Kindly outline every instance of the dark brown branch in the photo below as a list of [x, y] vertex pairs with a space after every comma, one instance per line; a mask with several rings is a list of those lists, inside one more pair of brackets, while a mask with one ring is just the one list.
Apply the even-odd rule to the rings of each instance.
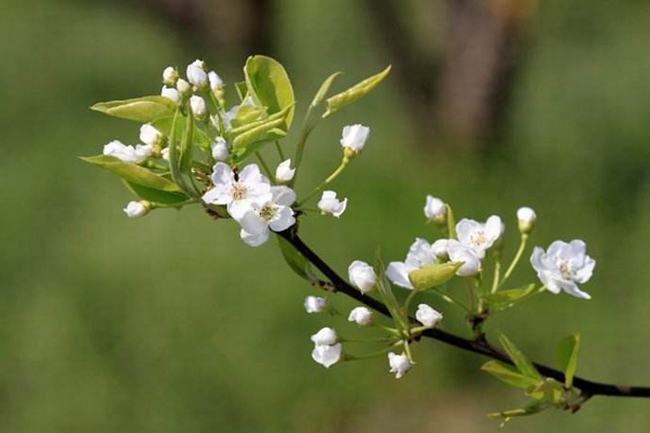
[[[329, 285], [328, 290], [345, 294], [386, 316], [391, 317], [387, 307], [381, 302], [369, 296], [363, 294], [345, 281], [322, 259], [301, 240], [294, 227], [278, 234], [286, 240], [330, 281], [334, 289]], [[421, 334], [425, 337], [440, 341], [455, 347], [513, 365], [511, 359], [504, 353], [492, 346], [486, 339], [470, 340], [439, 329], [430, 329]], [[573, 381], [574, 386], [582, 391], [583, 395], [587, 398], [598, 395], [624, 397], [641, 397], [650, 398], [650, 387], [624, 386], [596, 382], [576, 376]], [[564, 382], [564, 373], [553, 368], [538, 363], [534, 363], [539, 372], [543, 375]]]

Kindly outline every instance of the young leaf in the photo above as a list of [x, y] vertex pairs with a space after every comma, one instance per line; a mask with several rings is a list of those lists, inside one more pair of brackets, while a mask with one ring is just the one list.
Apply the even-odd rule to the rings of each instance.
[[190, 198], [181, 192], [168, 192], [150, 188], [145, 186], [130, 182], [124, 181], [125, 184], [130, 191], [141, 199], [156, 203], [166, 204], [168, 205], [182, 203]]
[[528, 377], [537, 381], [542, 380], [542, 377], [534, 366], [525, 356], [504, 334], [499, 335], [499, 340], [503, 348], [509, 356], [519, 372]]
[[423, 291], [443, 284], [451, 279], [462, 265], [462, 263], [448, 262], [446, 263], [436, 264], [412, 271], [409, 275], [409, 279], [415, 288], [416, 290]]
[[313, 100], [312, 101], [311, 106], [314, 107], [318, 106], [323, 100], [327, 94], [333, 82], [342, 72], [335, 72], [325, 79], [321, 85]]
[[254, 97], [261, 105], [267, 107], [269, 115], [290, 108], [284, 118], [284, 123], [282, 129], [286, 132], [290, 127], [292, 122], [295, 102], [294, 93], [291, 83], [284, 67], [277, 61], [269, 57], [261, 55], [248, 57], [244, 70], [248, 93]]
[[490, 293], [483, 296], [491, 311], [500, 311], [512, 307], [513, 305], [526, 299], [531, 295], [535, 293], [536, 288], [536, 284], [530, 284], [520, 288], [499, 291], [495, 293]]
[[391, 67], [390, 65], [382, 71], [358, 83], [345, 91], [331, 97], [327, 99], [327, 110], [322, 117], [324, 118], [334, 113], [347, 105], [368, 94], [383, 81], [390, 72]]
[[510, 366], [501, 362], [494, 360], [492, 360], [485, 363], [480, 369], [494, 376], [498, 379], [507, 384], [520, 388], [527, 389], [539, 385], [540, 381], [524, 375]]
[[565, 386], [571, 388], [573, 383], [573, 379], [576, 371], [581, 338], [580, 334], [576, 333], [568, 336], [561, 340], [557, 348], [557, 355], [561, 368], [565, 373]]
[[156, 174], [145, 168], [138, 165], [124, 162], [112, 156], [103, 155], [88, 157], [81, 157], [82, 160], [98, 166], [118, 175], [127, 181], [136, 184], [152, 189], [170, 192], [181, 192], [179, 186], [165, 178]]
[[317, 279], [312, 270], [311, 265], [302, 254], [301, 254], [286, 240], [282, 236], [277, 236], [279, 248], [286, 262], [293, 271], [298, 275], [311, 283]]
[[168, 98], [161, 96], [147, 96], [138, 98], [97, 103], [91, 107], [91, 110], [97, 111], [111, 116], [135, 121], [143, 123], [148, 123], [164, 117], [173, 115], [176, 108], [176, 104]]

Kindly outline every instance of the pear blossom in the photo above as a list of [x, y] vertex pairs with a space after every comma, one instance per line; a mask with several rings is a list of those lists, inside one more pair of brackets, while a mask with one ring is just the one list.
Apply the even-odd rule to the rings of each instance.
[[413, 271], [439, 262], [431, 245], [425, 240], [418, 237], [410, 247], [405, 262], [399, 262], [395, 261], [388, 264], [386, 271], [386, 275], [394, 284], [407, 289], [412, 289], [414, 288], [409, 278], [409, 274]]
[[187, 79], [190, 83], [198, 88], [204, 88], [208, 83], [208, 76], [205, 70], [205, 66], [203, 61], [199, 60], [195, 60], [194, 62], [187, 66], [186, 73]]
[[212, 157], [217, 161], [226, 161], [229, 157], [229, 152], [226, 140], [222, 136], [218, 136], [212, 144], [211, 149]]
[[170, 100], [175, 103], [178, 103], [180, 100], [180, 92], [175, 88], [171, 87], [163, 86], [161, 92], [161, 96], [162, 96]]
[[150, 124], [145, 124], [141, 126], [139, 138], [144, 144], [153, 146], [154, 145], [159, 144], [163, 137], [163, 134], [157, 129]]
[[166, 147], [161, 150], [161, 156], [163, 160], [169, 161], [170, 159], [170, 151], [169, 147]]
[[143, 162], [151, 156], [153, 151], [152, 146], [139, 144], [135, 146], [129, 145], [125, 145], [121, 142], [117, 140], [114, 140], [104, 146], [103, 150], [103, 154], [117, 158], [124, 162], [139, 164]]
[[430, 195], [427, 195], [425, 204], [424, 209], [424, 213], [427, 219], [438, 224], [444, 223], [446, 219], [446, 214], [447, 210], [444, 202], [438, 198], [434, 197]]
[[181, 95], [186, 95], [190, 93], [192, 89], [190, 84], [185, 80], [181, 78], [179, 78], [176, 83], [176, 88]]
[[405, 353], [403, 352], [399, 355], [390, 351], [388, 354], [388, 359], [390, 368], [389, 372], [395, 374], [395, 378], [398, 379], [402, 378], [405, 374], [412, 366], [412, 365]]
[[441, 261], [445, 261], [449, 259], [448, 252], [448, 247], [449, 239], [437, 239], [431, 246], [431, 250], [436, 257]]
[[522, 234], [527, 234], [531, 232], [534, 226], [536, 219], [536, 213], [532, 208], [528, 207], [520, 207], [517, 211], [518, 228]]
[[128, 218], [137, 218], [145, 216], [149, 211], [151, 206], [149, 202], [145, 201], [130, 201], [127, 205], [123, 210]]
[[290, 206], [295, 202], [296, 196], [295, 192], [291, 188], [284, 186], [274, 186], [270, 188], [271, 193], [271, 197], [268, 201], [262, 202], [251, 202], [250, 208], [239, 221], [242, 228], [240, 234], [242, 240], [249, 245], [254, 247], [259, 246], [266, 242], [269, 236], [269, 230], [276, 232], [284, 231], [295, 224], [295, 220], [294, 213]]
[[419, 304], [415, 314], [416, 319], [424, 326], [428, 328], [432, 328], [443, 319], [443, 315], [439, 312], [426, 304]]
[[270, 201], [273, 197], [269, 180], [261, 174], [259, 167], [255, 164], [249, 164], [236, 176], [230, 166], [222, 162], [217, 162], [214, 167], [211, 177], [214, 187], [208, 190], [202, 197], [203, 201], [208, 204], [221, 205], [226, 205], [229, 213], [234, 219], [239, 220], [251, 209], [254, 202], [257, 206], [262, 206]]
[[190, 106], [193, 113], [195, 117], [200, 118], [204, 117], [207, 112], [207, 108], [205, 100], [201, 96], [192, 95], [190, 98]]
[[356, 153], [360, 152], [363, 148], [367, 140], [371, 128], [358, 124], [345, 126], [342, 131], [342, 136], [340, 143], [343, 148], [348, 149]]
[[208, 78], [210, 85], [212, 91], [216, 93], [217, 92], [223, 88], [223, 81], [219, 75], [214, 71], [210, 71], [208, 74]]
[[589, 294], [580, 290], [578, 284], [584, 284], [591, 278], [596, 263], [594, 259], [586, 254], [586, 244], [581, 240], [573, 240], [569, 242], [556, 241], [551, 244], [546, 252], [541, 247], [535, 247], [530, 260], [540, 280], [550, 292], [557, 294], [563, 291], [573, 296], [584, 299], [592, 299]]
[[305, 298], [304, 305], [305, 311], [310, 314], [317, 313], [325, 312], [328, 306], [328, 302], [326, 298], [319, 297], [313, 296], [308, 296]]
[[372, 322], [372, 313], [367, 307], [360, 306], [351, 310], [351, 311], [348, 317], [348, 321], [353, 322], [361, 326], [369, 326]]
[[316, 345], [312, 352], [312, 359], [316, 362], [328, 368], [335, 364], [341, 360], [342, 352], [342, 347], [341, 343], [337, 343], [332, 345]]
[[163, 82], [164, 84], [168, 86], [172, 86], [176, 85], [176, 83], [179, 77], [178, 76], [178, 72], [175, 67], [169, 66], [164, 69], [162, 74]]
[[490, 248], [501, 236], [505, 227], [502, 222], [500, 217], [494, 215], [489, 217], [485, 223], [480, 223], [470, 219], [462, 219], [456, 226], [456, 230], [458, 239], [462, 244], [475, 250], [481, 260], [485, 255], [486, 250]]
[[318, 206], [322, 214], [326, 214], [331, 215], [338, 218], [343, 214], [346, 209], [347, 205], [347, 198], [343, 199], [342, 201], [338, 200], [336, 192], [332, 191], [323, 191], [320, 201], [318, 202]]
[[456, 275], [463, 277], [467, 277], [477, 275], [481, 270], [481, 258], [476, 250], [453, 239], [448, 241], [448, 253], [450, 261], [455, 262], [461, 262], [464, 264], [456, 271]]
[[291, 159], [287, 159], [279, 164], [276, 169], [275, 176], [276, 181], [281, 183], [288, 182], [292, 180], [295, 174], [295, 168], [291, 169]]
[[351, 283], [364, 294], [372, 290], [376, 285], [377, 277], [373, 267], [365, 262], [359, 260], [355, 260], [350, 265], [348, 269], [348, 278]]
[[333, 345], [337, 343], [338, 339], [337, 335], [335, 330], [329, 327], [325, 327], [321, 329], [316, 333], [310, 337], [313, 343], [318, 346], [321, 345]]

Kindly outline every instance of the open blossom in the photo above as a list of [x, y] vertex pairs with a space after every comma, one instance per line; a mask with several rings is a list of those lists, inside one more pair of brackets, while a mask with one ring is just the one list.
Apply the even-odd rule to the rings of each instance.
[[448, 241], [448, 253], [450, 261], [455, 262], [463, 262], [463, 265], [456, 271], [456, 275], [463, 277], [467, 277], [477, 275], [481, 270], [481, 258], [476, 250], [453, 239]]
[[229, 152], [226, 140], [222, 136], [217, 136], [211, 146], [211, 153], [213, 158], [217, 161], [226, 161], [229, 157]]
[[349, 281], [364, 294], [372, 290], [376, 284], [376, 274], [372, 266], [360, 260], [354, 260], [348, 268], [348, 273]]
[[335, 330], [329, 327], [325, 327], [321, 329], [316, 333], [310, 337], [310, 338], [315, 345], [332, 345], [337, 343], [337, 335]]
[[180, 100], [180, 95], [179, 91], [175, 88], [171, 87], [163, 86], [161, 92], [161, 96], [162, 96], [170, 100], [175, 103], [178, 103]]
[[361, 326], [369, 326], [372, 322], [372, 313], [367, 307], [360, 306], [351, 310], [351, 311], [348, 317], [348, 321], [353, 322]]
[[485, 223], [480, 223], [470, 219], [462, 219], [456, 226], [456, 230], [458, 239], [462, 244], [475, 250], [481, 259], [485, 256], [485, 252], [501, 237], [504, 227], [500, 217], [494, 215], [489, 217]]
[[210, 85], [212, 91], [216, 93], [218, 91], [223, 88], [223, 81], [219, 75], [214, 71], [210, 71], [208, 74], [208, 78]]
[[367, 140], [371, 128], [358, 124], [353, 125], [349, 125], [344, 127], [342, 131], [342, 137], [340, 141], [341, 146], [347, 149], [349, 149], [355, 152], [360, 152], [363, 148]]
[[214, 187], [207, 191], [202, 198], [205, 203], [217, 205], [226, 205], [229, 213], [234, 219], [239, 220], [251, 209], [253, 203], [259, 206], [262, 206], [270, 201], [273, 197], [269, 180], [261, 174], [259, 167], [255, 164], [250, 164], [244, 167], [237, 177], [231, 167], [222, 162], [217, 162], [214, 167], [211, 177]]
[[337, 343], [330, 345], [315, 345], [315, 346], [312, 352], [312, 359], [319, 364], [323, 365], [324, 367], [328, 368], [340, 361], [342, 353], [342, 347], [341, 343]]
[[284, 186], [273, 186], [271, 189], [271, 198], [265, 202], [250, 202], [250, 208], [239, 221], [242, 228], [240, 234], [243, 241], [252, 247], [260, 246], [268, 240], [270, 230], [277, 232], [283, 231], [294, 225], [296, 220], [291, 206], [295, 201], [296, 197], [295, 193], [291, 188]]
[[315, 313], [319, 313], [323, 312], [327, 309], [328, 305], [327, 299], [325, 298], [313, 296], [308, 296], [305, 298], [304, 305], [305, 311], [310, 314]]
[[444, 202], [438, 198], [434, 197], [430, 195], [427, 195], [425, 204], [424, 209], [424, 214], [428, 220], [437, 223], [444, 223], [446, 216], [446, 206]]
[[150, 204], [145, 201], [130, 201], [127, 205], [123, 210], [128, 218], [137, 218], [145, 216], [149, 212], [150, 208]]
[[413, 286], [409, 278], [409, 274], [413, 271], [438, 262], [437, 257], [431, 245], [425, 239], [417, 238], [410, 247], [405, 262], [399, 262], [395, 261], [388, 264], [386, 271], [386, 276], [396, 285], [409, 289], [413, 289]]
[[201, 88], [206, 86], [208, 82], [208, 77], [205, 71], [205, 66], [203, 61], [199, 60], [195, 60], [194, 62], [187, 66], [186, 73], [187, 78], [190, 83], [198, 88]]
[[434, 327], [443, 319], [443, 315], [439, 312], [426, 304], [419, 304], [417, 310], [415, 314], [417, 320], [424, 326], [430, 328]]
[[338, 218], [341, 216], [346, 209], [347, 205], [347, 198], [341, 201], [337, 199], [337, 194], [333, 191], [323, 191], [320, 201], [318, 202], [318, 206], [322, 213], [331, 215]]
[[194, 95], [190, 97], [190, 107], [195, 117], [200, 118], [204, 117], [207, 112], [207, 108], [205, 100], [199, 96]]
[[388, 359], [390, 368], [389, 372], [395, 374], [395, 378], [398, 379], [402, 378], [405, 374], [412, 366], [407, 356], [403, 353], [399, 355], [390, 351], [388, 354]]
[[144, 144], [153, 146], [154, 145], [159, 144], [163, 137], [162, 133], [157, 129], [150, 124], [145, 124], [141, 126], [139, 138]]
[[586, 254], [586, 244], [581, 240], [573, 240], [568, 243], [561, 241], [556, 241], [551, 244], [546, 252], [541, 247], [535, 247], [530, 260], [533, 267], [537, 272], [539, 278], [549, 291], [556, 294], [563, 291], [573, 296], [584, 299], [592, 298], [588, 293], [581, 291], [578, 285], [585, 283], [591, 278], [596, 261]]
[[151, 145], [136, 145], [135, 147], [131, 145], [125, 145], [118, 140], [114, 140], [104, 146], [103, 150], [103, 154], [117, 158], [124, 162], [139, 164], [143, 162], [151, 156], [153, 151]]
[[534, 226], [536, 219], [536, 213], [532, 208], [528, 207], [522, 207], [517, 210], [517, 213], [518, 227], [521, 233], [526, 234], [530, 233]]
[[295, 174], [296, 170], [291, 168], [291, 159], [287, 159], [279, 164], [276, 170], [275, 175], [276, 181], [281, 182], [288, 182], [292, 180]]

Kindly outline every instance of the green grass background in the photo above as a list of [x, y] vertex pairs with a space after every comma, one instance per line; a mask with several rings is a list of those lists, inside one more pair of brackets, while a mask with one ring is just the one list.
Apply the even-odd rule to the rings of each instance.
[[[87, 109], [93, 102], [157, 92], [161, 67], [203, 57], [230, 82], [238, 80], [241, 62], [222, 62], [219, 53], [194, 51], [160, 22], [110, 2], [59, 0], [3, 0], [0, 16], [0, 128], [2, 132], [0, 240], [0, 431], [20, 433], [71, 432], [391, 432], [398, 431], [491, 432], [498, 427], [484, 413], [521, 404], [525, 398], [477, 371], [482, 360], [437, 343], [421, 344], [415, 349], [418, 365], [403, 381], [388, 376], [385, 359], [343, 364], [328, 371], [311, 362], [309, 335], [331, 320], [303, 314], [302, 299], [313, 290], [288, 271], [272, 242], [256, 250], [243, 245], [233, 224], [214, 222], [197, 209], [157, 212], [141, 220], [127, 220], [120, 210], [130, 197], [115, 178], [77, 161], [76, 155], [96, 154], [109, 139], [137, 140], [138, 125], [104, 117]], [[315, 217], [303, 221], [303, 236], [342, 272], [353, 258], [371, 259], [378, 245], [387, 259], [400, 259], [415, 236], [435, 236], [421, 214], [425, 193], [437, 195], [453, 204], [457, 214], [481, 219], [496, 212], [508, 222], [507, 248], [511, 254], [517, 241], [513, 214], [519, 205], [534, 206], [540, 219], [533, 241], [544, 246], [554, 239], [584, 238], [598, 263], [595, 275], [586, 288], [594, 297], [589, 303], [565, 296], [544, 295], [493, 320], [488, 330], [507, 332], [533, 358], [552, 363], [555, 342], [576, 329], [584, 334], [579, 374], [605, 381], [650, 385], [649, 312], [650, 178], [650, 7], [643, 1], [544, 0], [535, 18], [502, 137], [488, 156], [435, 153], [436, 143], [417, 143], [394, 82], [390, 79], [371, 96], [320, 126], [310, 143], [298, 191], [304, 193], [337, 165], [339, 154], [338, 138], [342, 125], [358, 121], [373, 127], [365, 152], [334, 186], [351, 201], [341, 221]], [[277, 1], [278, 55], [294, 80], [300, 111], [326, 75], [338, 69], [346, 72], [339, 85], [349, 84], [378, 70], [391, 60], [373, 34], [360, 1]], [[523, 432], [571, 431], [576, 432], [646, 431], [650, 422], [650, 401], [596, 398], [575, 416], [554, 411], [513, 423], [509, 430]], [[448, 329], [460, 329], [461, 315], [445, 309]], [[514, 279], [526, 283], [534, 274], [524, 265]], [[345, 309], [353, 305], [344, 299], [335, 300]], [[340, 330], [351, 330], [341, 322], [334, 322]]]

